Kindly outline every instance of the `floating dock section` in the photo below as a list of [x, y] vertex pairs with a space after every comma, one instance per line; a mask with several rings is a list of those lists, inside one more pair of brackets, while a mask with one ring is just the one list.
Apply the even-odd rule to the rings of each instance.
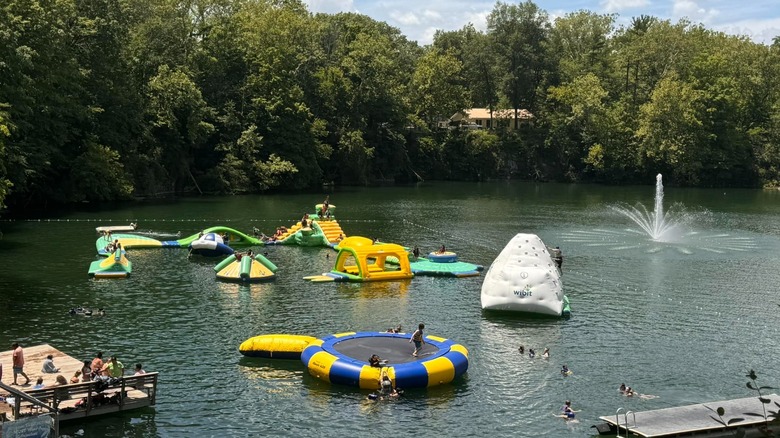
[[[8, 431], [34, 427], [34, 423], [44, 414], [56, 437], [60, 421], [74, 420], [155, 405], [158, 373], [151, 373], [122, 377], [105, 387], [94, 381], [56, 386], [56, 375], [62, 375], [68, 379], [83, 367], [83, 361], [68, 355], [47, 344], [24, 348], [25, 362], [25, 370], [31, 381], [29, 385], [21, 386], [10, 386], [0, 382], [0, 393], [6, 400], [0, 403], [0, 415], [5, 421], [0, 423], [1, 431]], [[10, 384], [12, 375], [12, 351], [0, 352], [0, 362], [4, 370], [9, 370], [3, 379]], [[45, 374], [40, 371], [44, 360], [48, 355], [52, 355], [55, 366], [61, 369], [59, 373]], [[43, 377], [44, 389], [33, 389], [33, 384], [38, 377]], [[23, 384], [25, 379], [19, 375], [18, 383]]]
[[[766, 424], [766, 420], [762, 416], [766, 406], [773, 410], [780, 402], [780, 396], [772, 394], [762, 396], [770, 401], [765, 406], [756, 396], [745, 398], [705, 403], [640, 412], [630, 412], [620, 409], [615, 415], [598, 417], [609, 427], [594, 426], [600, 434], [613, 436], [618, 433], [622, 436], [628, 436], [652, 438], [662, 438], [688, 436], [732, 437], [737, 430], [746, 430], [748, 436], [762, 436], [750, 434], [753, 432], [759, 432], [758, 428]], [[716, 411], [721, 406], [725, 411], [722, 420], [726, 425], [722, 424], [718, 419]], [[744, 419], [728, 425], [731, 420], [737, 418]], [[745, 413], [751, 413], [759, 416], [753, 416]]]

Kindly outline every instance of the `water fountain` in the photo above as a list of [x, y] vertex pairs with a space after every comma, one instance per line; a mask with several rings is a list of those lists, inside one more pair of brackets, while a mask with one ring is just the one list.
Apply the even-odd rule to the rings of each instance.
[[633, 206], [625, 204], [609, 205], [610, 209], [631, 220], [640, 229], [630, 228], [619, 230], [604, 228], [575, 231], [563, 234], [564, 239], [569, 242], [582, 244], [591, 247], [605, 247], [611, 250], [623, 250], [638, 249], [646, 253], [653, 253], [670, 249], [681, 254], [689, 255], [698, 252], [718, 254], [752, 251], [757, 249], [753, 237], [741, 236], [734, 236], [730, 233], [723, 232], [703, 233], [694, 229], [691, 225], [695, 222], [699, 224], [706, 223], [711, 214], [707, 211], [689, 212], [681, 204], [676, 204], [664, 210], [664, 191], [662, 175], [658, 174], [656, 178], [655, 200], [652, 212], [640, 202]]
[[660, 242], [672, 242], [679, 239], [682, 231], [682, 227], [690, 217], [683, 212], [675, 213], [672, 208], [668, 213], [664, 213], [664, 206], [663, 202], [664, 198], [662, 175], [658, 174], [656, 177], [656, 184], [654, 210], [649, 212], [644, 205], [638, 204], [639, 207], [633, 206], [610, 206], [613, 210], [629, 218], [641, 228], [653, 241]]

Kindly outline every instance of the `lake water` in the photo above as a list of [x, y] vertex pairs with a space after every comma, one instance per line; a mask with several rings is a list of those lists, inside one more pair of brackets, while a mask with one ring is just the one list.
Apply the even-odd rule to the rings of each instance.
[[[48, 343], [73, 356], [90, 360], [97, 349], [118, 356], [128, 368], [137, 362], [161, 374], [157, 407], [62, 427], [64, 436], [108, 437], [358, 436], [470, 436], [587, 437], [600, 415], [612, 415], [619, 407], [641, 410], [751, 396], [745, 386], [747, 369], [756, 369], [762, 385], [780, 385], [780, 365], [777, 361], [780, 265], [780, 191], [666, 189], [666, 204], [680, 203], [697, 216], [684, 240], [657, 245], [636, 231], [638, 227], [608, 207], [619, 202], [653, 205], [654, 186], [622, 187], [501, 182], [495, 183], [430, 183], [409, 187], [335, 189], [330, 198], [344, 232], [421, 248], [425, 253], [445, 244], [463, 260], [488, 266], [515, 233], [531, 232], [564, 252], [563, 283], [574, 313], [570, 320], [487, 313], [480, 310], [481, 277], [460, 279], [423, 277], [404, 282], [365, 284], [307, 283], [301, 277], [328, 271], [333, 261], [325, 248], [267, 247], [268, 258], [280, 267], [275, 282], [246, 286], [216, 282], [213, 259], [188, 259], [186, 249], [130, 250], [134, 274], [127, 280], [90, 280], [86, 273], [95, 256], [95, 226], [138, 221], [141, 230], [189, 235], [209, 226], [224, 225], [248, 231], [255, 225], [268, 234], [281, 225], [291, 225], [325, 196], [316, 194], [184, 199], [167, 203], [139, 203], [63, 214], [46, 220], [0, 222], [0, 345]], [[426, 333], [451, 339], [468, 347], [470, 363], [467, 375], [449, 385], [408, 391], [398, 402], [374, 403], [365, 399], [369, 391], [331, 385], [309, 376], [301, 361], [246, 359], [236, 349], [243, 340], [259, 334], [285, 333], [321, 336], [348, 331], [380, 331], [399, 324], [409, 331], [420, 322], [426, 323]], [[108, 309], [104, 318], [70, 317], [67, 310], [80, 305]], [[566, 398], [579, 410], [578, 421], [567, 422], [555, 417]], [[616, 390], [622, 381], [655, 399], [623, 398]], [[551, 350], [550, 360], [518, 355], [518, 346]], [[558, 372], [565, 362], [575, 374], [564, 378]]]

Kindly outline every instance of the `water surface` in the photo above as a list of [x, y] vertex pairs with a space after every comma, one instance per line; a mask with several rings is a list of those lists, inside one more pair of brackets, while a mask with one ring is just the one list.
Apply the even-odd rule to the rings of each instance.
[[[85, 273], [94, 256], [95, 226], [138, 221], [142, 231], [191, 234], [214, 224], [270, 232], [280, 225], [289, 226], [324, 198], [324, 194], [196, 198], [167, 203], [144, 203], [74, 212], [44, 220], [0, 222], [0, 345], [49, 343], [77, 358], [90, 359], [96, 350], [118, 355], [127, 367], [141, 361], [146, 370], [161, 372], [157, 407], [63, 427], [65, 436], [135, 437], [365, 435], [591, 437], [591, 424], [620, 407], [639, 410], [749, 396], [744, 375], [752, 367], [766, 386], [780, 383], [777, 352], [780, 269], [780, 192], [666, 188], [666, 200], [703, 213], [685, 242], [656, 244], [640, 233], [637, 226], [608, 207], [616, 203], [653, 203], [654, 187], [612, 187], [502, 182], [477, 184], [425, 184], [409, 187], [339, 189], [330, 197], [345, 232], [432, 251], [444, 243], [464, 260], [488, 266], [512, 236], [520, 232], [535, 233], [564, 252], [564, 287], [574, 309], [571, 320], [545, 319], [482, 312], [479, 299], [482, 277], [462, 279], [420, 277], [409, 281], [371, 284], [311, 284], [301, 278], [329, 270], [334, 259], [325, 248], [267, 247], [268, 258], [280, 267], [275, 282], [248, 286], [216, 282], [212, 268], [216, 260], [187, 258], [186, 249], [130, 250], [134, 274], [127, 280], [90, 280]], [[321, 336], [345, 331], [382, 330], [400, 324], [408, 330], [425, 321], [428, 333], [452, 339], [470, 349], [470, 367], [466, 376], [450, 385], [423, 390], [409, 390], [399, 402], [377, 403], [366, 401], [367, 391], [331, 385], [309, 376], [300, 362], [243, 358], [236, 349], [245, 338], [264, 333], [288, 333]], [[79, 305], [107, 308], [105, 318], [70, 317], [66, 310]], [[565, 422], [553, 416], [568, 398], [579, 411], [577, 422]], [[626, 399], [615, 390], [623, 382], [658, 399]], [[518, 346], [552, 350], [549, 360], [518, 355]], [[558, 373], [564, 362], [575, 374], [565, 378]]]

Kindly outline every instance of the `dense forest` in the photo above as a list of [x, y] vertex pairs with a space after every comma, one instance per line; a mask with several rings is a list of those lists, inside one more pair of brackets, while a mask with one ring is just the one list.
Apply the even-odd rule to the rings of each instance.
[[[533, 2], [495, 4], [483, 33], [470, 24], [457, 31], [437, 32], [433, 44], [422, 47], [388, 25], [360, 14], [311, 14], [299, 0], [5, 0], [0, 8], [0, 202], [15, 210], [33, 204], [112, 200], [177, 193], [233, 193], [304, 189], [325, 183], [346, 184], [503, 178], [614, 183], [649, 182], [661, 171], [668, 183], [693, 186], [777, 186], [780, 182], [780, 37], [770, 47], [684, 21], [675, 23], [646, 16], [634, 17], [629, 26], [617, 26], [616, 16], [577, 11], [553, 20]], [[530, 110], [534, 118], [517, 129], [467, 129], [439, 124], [461, 109]]]

